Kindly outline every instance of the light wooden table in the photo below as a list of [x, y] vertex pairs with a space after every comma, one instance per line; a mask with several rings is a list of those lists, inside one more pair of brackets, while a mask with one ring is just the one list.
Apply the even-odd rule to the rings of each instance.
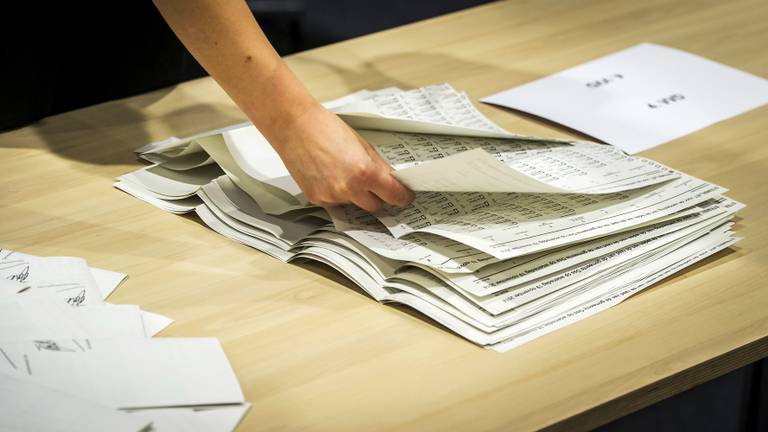
[[[253, 408], [240, 429], [335, 431], [411, 430], [426, 431], [469, 430], [588, 429], [768, 355], [768, 106], [748, 113], [644, 153], [651, 158], [732, 189], [728, 195], [747, 204], [735, 231], [746, 238], [734, 248], [607, 311], [504, 354], [483, 350], [407, 311], [379, 305], [320, 267], [313, 270], [286, 265], [213, 233], [194, 218], [169, 215], [111, 188], [113, 178], [141, 166], [130, 151], [139, 145], [171, 135], [181, 136], [241, 121], [243, 117], [211, 79], [203, 79], [156, 92], [60, 115], [0, 136], [0, 245], [34, 254], [83, 256], [93, 265], [130, 273], [130, 278], [110, 299], [117, 303], [133, 303], [177, 319], [163, 336], [211, 336], [220, 338]], [[392, 86], [408, 88], [447, 81], [476, 99], [647, 40], [694, 52], [759, 75], [768, 76], [768, 1], [605, 1], [519, 1], [485, 6], [291, 56], [287, 61], [320, 99], [330, 99], [358, 89]], [[479, 108], [511, 131], [544, 136], [566, 136], [562, 129], [489, 106]]]

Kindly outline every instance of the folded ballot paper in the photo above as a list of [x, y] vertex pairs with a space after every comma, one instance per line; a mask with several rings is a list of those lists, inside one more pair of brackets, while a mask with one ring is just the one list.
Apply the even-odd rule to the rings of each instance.
[[169, 318], [142, 310], [136, 305], [111, 305], [104, 300], [127, 278], [125, 274], [90, 267], [84, 259], [70, 257], [40, 257], [0, 248], [0, 389], [5, 396], [0, 407], [0, 430], [29, 431], [211, 431], [232, 431], [248, 409], [236, 378], [217, 340], [208, 338], [151, 338], [172, 322]]
[[168, 212], [197, 214], [212, 230], [286, 262], [318, 261], [337, 269], [378, 301], [408, 305], [476, 344], [503, 352], [608, 308], [663, 279], [735, 243], [731, 219], [743, 205], [724, 196], [726, 189], [644, 158], [630, 156], [615, 147], [592, 142], [551, 139], [517, 135], [501, 129], [477, 111], [466, 95], [445, 84], [405, 91], [393, 88], [359, 92], [326, 104], [371, 143], [394, 170], [394, 175], [416, 192], [416, 200], [406, 208], [386, 207], [374, 215], [352, 205], [322, 208], [309, 204], [277, 155], [255, 127], [246, 123], [181, 139], [174, 137], [138, 148], [139, 156], [153, 164], [118, 178], [114, 186]]

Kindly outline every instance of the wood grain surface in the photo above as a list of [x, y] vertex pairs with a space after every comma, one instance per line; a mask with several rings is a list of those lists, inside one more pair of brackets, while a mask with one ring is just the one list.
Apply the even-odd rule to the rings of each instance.
[[[82, 256], [92, 265], [128, 273], [131, 277], [109, 300], [136, 304], [177, 320], [162, 336], [210, 336], [220, 338], [252, 407], [240, 431], [402, 431], [588, 429], [768, 355], [768, 107], [760, 108], [643, 153], [648, 157], [730, 189], [729, 196], [747, 204], [735, 228], [743, 242], [609, 310], [504, 354], [483, 350], [405, 309], [378, 305], [327, 268], [286, 265], [214, 233], [195, 218], [167, 214], [112, 188], [113, 178], [141, 166], [130, 150], [150, 141], [189, 134], [241, 121], [244, 117], [210, 78], [56, 116], [0, 136], [0, 245], [34, 254]], [[768, 1], [732, 1], [567, 1], [551, 0], [495, 3], [294, 55], [286, 60], [319, 99], [327, 100], [363, 88], [414, 87], [447, 81], [476, 99], [645, 41], [684, 49], [764, 77], [768, 76]], [[559, 137], [575, 135], [544, 121], [487, 105], [479, 109], [508, 130], [528, 134]]]

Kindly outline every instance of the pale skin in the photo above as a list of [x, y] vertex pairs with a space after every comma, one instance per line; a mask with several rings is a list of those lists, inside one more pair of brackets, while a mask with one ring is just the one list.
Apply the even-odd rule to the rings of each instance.
[[322, 107], [276, 53], [243, 1], [227, 0], [154, 0], [162, 15], [185, 46], [264, 135], [280, 156], [294, 179], [311, 202], [325, 206], [346, 203], [352, 203], [373, 213], [385, 203], [406, 207], [413, 199], [413, 193], [391, 175], [392, 169], [366, 141], [334, 114]]

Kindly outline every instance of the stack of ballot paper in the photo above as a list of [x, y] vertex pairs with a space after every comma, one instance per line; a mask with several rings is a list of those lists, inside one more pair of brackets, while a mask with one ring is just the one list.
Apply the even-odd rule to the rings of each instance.
[[208, 338], [151, 338], [172, 322], [169, 318], [142, 310], [136, 305], [112, 305], [104, 301], [127, 275], [90, 267], [83, 259], [70, 257], [38, 257], [0, 248], [0, 390], [4, 396], [0, 409], [0, 431], [198, 431], [221, 432], [233, 430], [248, 409], [236, 378], [217, 340]]
[[558, 140], [515, 135], [502, 129], [480, 114], [464, 94], [445, 84], [406, 91], [392, 88], [376, 91], [362, 91], [325, 104], [367, 139], [395, 170], [394, 175], [417, 193], [414, 203], [406, 208], [386, 207], [373, 215], [350, 204], [325, 209], [309, 204], [276, 153], [252, 124], [242, 124], [181, 139], [174, 137], [142, 147], [136, 152], [154, 164], [118, 178], [116, 187], [162, 209], [177, 213], [194, 212], [214, 231], [284, 261], [316, 260], [337, 269], [378, 301], [406, 304], [476, 344], [505, 351], [605, 309], [734, 243], [731, 218], [743, 205], [724, 196], [726, 189], [641, 157], [630, 156], [613, 146], [583, 141]]

